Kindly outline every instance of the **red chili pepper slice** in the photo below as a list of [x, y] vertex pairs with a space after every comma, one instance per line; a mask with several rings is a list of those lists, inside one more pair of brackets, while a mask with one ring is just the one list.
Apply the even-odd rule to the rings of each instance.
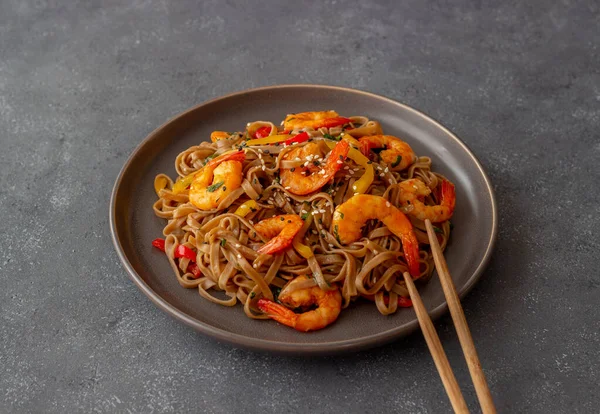
[[196, 279], [202, 276], [202, 273], [200, 269], [197, 265], [196, 263], [190, 263], [188, 266], [187, 271], [191, 272], [194, 276]]
[[303, 132], [299, 134], [298, 134], [291, 138], [283, 142], [287, 145], [290, 145], [294, 143], [300, 143], [305, 142], [309, 140], [310, 136], [307, 132]]
[[402, 296], [398, 296], [398, 306], [401, 307], [407, 308], [408, 307], [412, 307], [413, 305], [411, 299]]
[[196, 253], [191, 249], [183, 245], [178, 245], [175, 251], [174, 257], [177, 258], [187, 258], [193, 262], [197, 261], [196, 260]]
[[257, 130], [254, 135], [255, 138], [263, 138], [268, 137], [271, 131], [271, 127], [267, 126], [265, 126], [258, 129]]
[[165, 252], [165, 240], [160, 238], [158, 238], [152, 241], [152, 245], [162, 251]]
[[325, 119], [321, 125], [320, 124], [318, 128], [325, 127], [325, 128], [329, 128], [342, 125], [345, 124], [349, 123], [352, 121], [348, 118], [342, 117], [335, 117], [333, 118], [329, 118]]

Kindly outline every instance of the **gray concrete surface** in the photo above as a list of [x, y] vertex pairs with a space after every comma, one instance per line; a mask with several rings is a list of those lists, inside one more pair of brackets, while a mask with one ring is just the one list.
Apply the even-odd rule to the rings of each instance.
[[[257, 354], [224, 346], [194, 332], [155, 308], [126, 277], [111, 244], [107, 220], [109, 195], [114, 179], [129, 153], [154, 128], [173, 115], [204, 100], [241, 89], [283, 83], [318, 83], [349, 86], [383, 94], [423, 110], [455, 131], [474, 151], [489, 173], [498, 195], [500, 227], [497, 249], [485, 276], [463, 303], [499, 412], [588, 413], [599, 411], [600, 312], [599, 308], [600, 183], [600, 8], [597, 1], [458, 1], [292, 2], [281, 6], [277, 2], [205, 1], [62, 2], [9, 0], [0, 2], [0, 367], [0, 412], [395, 412], [428, 413], [447, 412], [451, 409], [420, 333], [379, 349], [348, 356], [306, 360]], [[477, 413], [477, 403], [449, 317], [436, 323], [470, 407]]]

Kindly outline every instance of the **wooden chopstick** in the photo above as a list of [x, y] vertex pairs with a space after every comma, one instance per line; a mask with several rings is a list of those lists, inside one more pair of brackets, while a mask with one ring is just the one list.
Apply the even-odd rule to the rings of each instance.
[[468, 408], [446, 355], [436, 331], [411, 277], [407, 271], [403, 275], [423, 334], [449, 399], [453, 408], [456, 413], [469, 413]]
[[496, 410], [493, 401], [471, 334], [457, 293], [432, 225], [429, 220], [425, 220], [425, 223], [436, 268], [451, 315], [468, 367], [476, 392], [483, 414], [495, 414]]

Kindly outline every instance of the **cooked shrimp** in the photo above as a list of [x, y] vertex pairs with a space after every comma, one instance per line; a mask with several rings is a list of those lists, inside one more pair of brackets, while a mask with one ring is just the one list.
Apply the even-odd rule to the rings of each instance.
[[430, 188], [422, 181], [418, 179], [410, 179], [401, 182], [399, 185], [400, 189], [400, 201], [405, 207], [412, 206], [412, 209], [408, 211], [408, 214], [418, 219], [423, 220], [428, 219], [432, 222], [442, 222], [448, 220], [452, 217], [455, 206], [456, 197], [454, 185], [446, 179], [441, 180], [440, 205], [425, 205], [422, 199], [431, 193]]
[[226, 139], [231, 135], [227, 132], [223, 131], [213, 131], [210, 136], [211, 140], [213, 143], [218, 141], [221, 140]]
[[361, 146], [361, 150], [365, 156], [368, 156], [371, 149], [376, 148], [383, 149], [379, 154], [382, 160], [388, 164], [391, 170], [396, 171], [401, 171], [414, 163], [417, 158], [409, 144], [396, 137], [388, 135], [373, 135], [362, 137], [358, 140]]
[[258, 254], [273, 254], [285, 249], [291, 245], [295, 236], [302, 227], [304, 223], [302, 219], [297, 215], [290, 214], [288, 215], [281, 215], [265, 219], [255, 225], [255, 230], [262, 236], [271, 240], [258, 250]]
[[[317, 191], [333, 178], [337, 171], [343, 166], [343, 162], [346, 158], [349, 150], [349, 145], [347, 141], [343, 140], [338, 142], [331, 152], [325, 166], [321, 168], [315, 165], [319, 160], [311, 161], [308, 166], [297, 167], [292, 169], [280, 169], [281, 184], [290, 192], [297, 195], [306, 195]], [[303, 160], [309, 155], [311, 159], [316, 155], [320, 154], [319, 145], [314, 142], [310, 142], [305, 145], [292, 150], [285, 154], [283, 159], [294, 159], [297, 157]]]
[[200, 170], [195, 175], [190, 188], [189, 199], [193, 205], [202, 210], [211, 210], [217, 208], [219, 204], [219, 200], [222, 200], [233, 191], [241, 186], [242, 178], [242, 162], [245, 158], [245, 154], [241, 151], [221, 155], [211, 160]]
[[295, 285], [309, 279], [305, 276], [299, 276], [287, 284], [279, 295], [279, 301], [292, 308], [307, 308], [317, 305], [316, 309], [307, 311], [302, 313], [296, 313], [287, 307], [264, 298], [258, 300], [258, 305], [259, 309], [266, 313], [273, 319], [281, 323], [303, 332], [321, 329], [333, 323], [338, 317], [341, 311], [342, 297], [337, 287], [333, 290], [325, 291], [317, 286], [302, 289], [292, 290]]
[[285, 119], [283, 124], [285, 130], [289, 131], [309, 127], [316, 129], [322, 127], [330, 127], [344, 124], [351, 121], [347, 118], [340, 117], [337, 112], [331, 110], [329, 111], [307, 112], [292, 114], [288, 114]]
[[332, 232], [342, 244], [348, 244], [362, 238], [362, 228], [368, 220], [378, 219], [393, 233], [401, 239], [404, 253], [411, 275], [417, 278], [420, 274], [419, 261], [419, 246], [411, 222], [401, 211], [384, 198], [379, 196], [363, 194], [358, 194], [337, 207], [334, 213], [332, 223]]

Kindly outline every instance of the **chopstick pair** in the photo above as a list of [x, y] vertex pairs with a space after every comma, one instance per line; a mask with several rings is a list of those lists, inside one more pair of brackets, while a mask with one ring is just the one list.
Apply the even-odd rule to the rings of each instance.
[[[436, 268], [457, 333], [468, 367], [483, 414], [497, 413], [486, 381], [460, 301], [436, 236], [430, 220], [425, 220], [429, 240]], [[422, 331], [435, 364], [453, 408], [456, 413], [469, 413], [468, 408], [433, 324], [409, 273], [405, 271], [403, 275]]]

